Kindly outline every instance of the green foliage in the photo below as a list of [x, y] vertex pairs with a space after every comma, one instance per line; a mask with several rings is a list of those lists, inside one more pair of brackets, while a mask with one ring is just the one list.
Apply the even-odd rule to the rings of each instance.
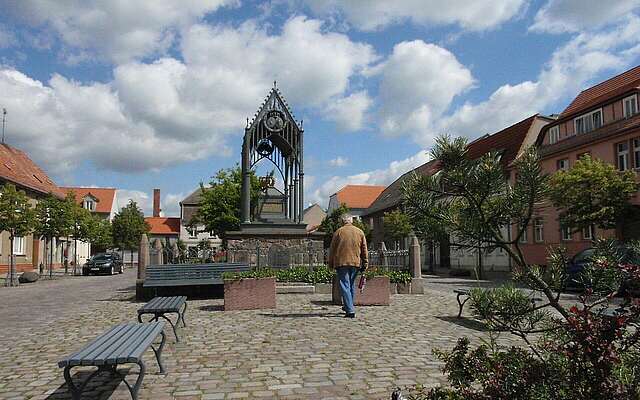
[[72, 203], [58, 198], [51, 194], [49, 194], [38, 202], [35, 208], [36, 218], [35, 233], [42, 237], [50, 240], [54, 238], [58, 238], [71, 234], [73, 229], [71, 217], [72, 209]]
[[406, 284], [411, 282], [412, 278], [411, 274], [407, 271], [403, 270], [397, 270], [386, 268], [379, 268], [374, 267], [368, 268], [365, 272], [365, 277], [368, 279], [378, 276], [385, 276], [389, 277], [390, 283], [395, 283]]
[[83, 208], [76, 201], [75, 194], [72, 190], [66, 196], [65, 200], [68, 212], [68, 220], [70, 227], [69, 232], [72, 237], [76, 240], [88, 241], [90, 239], [92, 226], [92, 219], [93, 217], [89, 210]]
[[[206, 188], [201, 184], [202, 197], [201, 198], [200, 208], [196, 216], [196, 220], [191, 223], [202, 222], [208, 231], [220, 237], [224, 239], [224, 232], [238, 230], [241, 223], [241, 210], [242, 172], [241, 167], [237, 166], [233, 168], [219, 170], [210, 182], [210, 188]], [[260, 190], [260, 183], [253, 170], [251, 173], [251, 196], [252, 214], [256, 206], [259, 198]]]
[[88, 222], [89, 229], [89, 233], [87, 237], [94, 251], [99, 252], [103, 252], [112, 247], [114, 242], [112, 232], [112, 223], [108, 220], [92, 215]]
[[0, 191], [0, 231], [4, 231], [8, 232], [11, 238], [25, 236], [32, 232], [35, 226], [35, 214], [32, 206], [24, 191], [18, 191], [14, 185], [10, 184], [5, 184]]
[[114, 244], [121, 249], [133, 250], [138, 248], [142, 234], [147, 233], [150, 228], [148, 224], [144, 219], [144, 215], [135, 201], [130, 200], [128, 204], [119, 211], [114, 217], [112, 223], [112, 232]]
[[431, 153], [432, 157], [441, 166], [439, 172], [430, 176], [414, 175], [403, 188], [403, 203], [405, 211], [417, 233], [423, 237], [437, 238], [448, 235], [455, 241], [451, 244], [461, 248], [481, 248], [489, 251], [499, 247], [505, 250], [517, 266], [527, 266], [519, 246], [518, 241], [523, 232], [518, 233], [515, 238], [508, 238], [502, 228], [513, 224], [524, 227], [529, 224], [535, 204], [545, 199], [548, 189], [548, 177], [541, 172], [536, 151], [530, 148], [514, 164], [517, 178], [514, 184], [510, 184], [499, 153], [491, 152], [472, 160], [467, 153], [466, 139], [461, 138], [451, 139], [446, 136], [438, 138]]
[[[320, 231], [325, 233], [324, 242], [324, 247], [329, 249], [334, 232], [344, 225], [343, 216], [349, 212], [349, 208], [345, 204], [341, 204], [338, 208], [335, 209], [324, 218], [320, 225], [319, 230]], [[368, 225], [358, 220], [354, 220], [352, 224], [364, 232], [367, 242], [369, 242], [371, 238], [371, 230]]]
[[324, 283], [331, 283], [336, 271], [323, 265], [322, 266], [315, 266], [312, 271], [306, 266], [293, 266], [289, 268], [276, 269], [266, 268], [255, 269], [250, 271], [238, 273], [227, 273], [223, 274], [224, 279], [260, 278], [263, 277], [276, 277], [277, 282], [302, 282], [311, 284]]
[[635, 180], [635, 174], [631, 171], [619, 172], [614, 165], [584, 155], [569, 171], [558, 171], [551, 177], [550, 197], [554, 204], [561, 212], [560, 222], [565, 226], [578, 230], [594, 225], [604, 229], [610, 229], [615, 228], [629, 207], [629, 199], [638, 191], [638, 186]]
[[393, 210], [395, 211], [388, 212], [384, 214], [384, 230], [385, 234], [389, 237], [394, 240], [400, 240], [408, 236], [412, 231], [412, 227], [411, 222], [409, 218], [406, 214], [399, 210]]

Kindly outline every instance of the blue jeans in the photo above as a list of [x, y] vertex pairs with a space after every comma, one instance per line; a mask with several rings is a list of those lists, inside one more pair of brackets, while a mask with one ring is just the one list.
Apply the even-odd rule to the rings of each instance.
[[355, 298], [356, 280], [358, 269], [354, 267], [338, 267], [337, 270], [337, 276], [339, 281], [339, 285], [342, 297], [344, 307], [347, 313], [355, 313], [354, 302]]

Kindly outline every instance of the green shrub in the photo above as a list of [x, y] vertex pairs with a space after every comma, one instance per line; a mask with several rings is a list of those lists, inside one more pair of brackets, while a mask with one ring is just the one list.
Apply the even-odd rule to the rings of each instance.
[[223, 273], [223, 279], [228, 280], [248, 279], [255, 278], [253, 279], [263, 278], [267, 278], [276, 277], [276, 271], [270, 268], [256, 268], [248, 271], [238, 272], [227, 272]]

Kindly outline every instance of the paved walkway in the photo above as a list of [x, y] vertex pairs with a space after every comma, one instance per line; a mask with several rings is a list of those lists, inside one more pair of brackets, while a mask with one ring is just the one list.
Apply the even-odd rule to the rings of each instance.
[[[188, 326], [182, 332], [184, 340], [177, 345], [170, 336], [163, 355], [168, 374], [160, 375], [150, 350], [147, 355], [147, 371], [140, 397], [144, 399], [223, 399], [246, 398], [321, 399], [389, 399], [392, 388], [420, 383], [431, 387], [446, 381], [439, 370], [440, 364], [432, 354], [433, 348], [450, 349], [460, 336], [469, 336], [476, 345], [485, 334], [473, 321], [456, 319], [457, 305], [451, 289], [468, 285], [466, 280], [431, 279], [425, 295], [395, 295], [389, 307], [360, 308], [356, 320], [342, 318], [340, 309], [329, 304], [330, 295], [279, 295], [277, 310], [222, 312], [223, 300], [190, 301], [186, 317]], [[132, 270], [120, 276], [78, 277], [61, 279], [17, 288], [0, 288], [0, 399], [69, 399], [57, 361], [114, 324], [134, 320], [139, 303], [132, 302], [135, 278]], [[98, 392], [92, 384], [85, 398], [129, 399], [129, 394], [124, 384], [104, 376], [94, 382], [102, 385]], [[81, 369], [75, 376], [87, 376]]]

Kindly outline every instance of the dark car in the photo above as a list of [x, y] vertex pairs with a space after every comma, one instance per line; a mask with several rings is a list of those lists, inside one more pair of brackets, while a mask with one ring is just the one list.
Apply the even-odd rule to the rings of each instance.
[[[583, 284], [581, 275], [585, 268], [592, 260], [596, 252], [594, 248], [588, 248], [583, 250], [572, 257], [567, 266], [567, 288], [583, 288]], [[640, 264], [640, 256], [623, 245], [617, 246], [617, 251], [620, 256], [620, 261], [624, 263], [636, 264]], [[627, 286], [631, 284], [631, 282], [626, 282]]]
[[116, 253], [98, 253], [90, 258], [83, 267], [83, 275], [100, 274], [108, 274], [112, 275], [116, 273], [123, 273], [123, 264], [120, 256]]

